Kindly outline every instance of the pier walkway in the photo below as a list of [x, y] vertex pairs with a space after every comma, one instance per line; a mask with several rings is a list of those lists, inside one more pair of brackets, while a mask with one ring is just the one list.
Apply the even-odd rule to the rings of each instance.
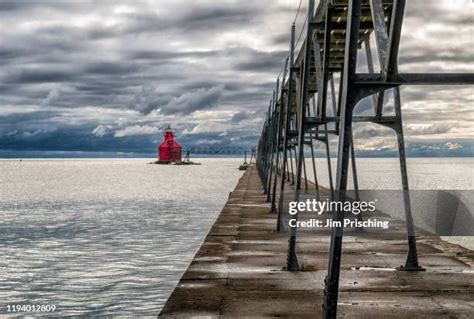
[[[262, 185], [255, 166], [251, 166], [242, 177], [192, 262], [162, 310], [160, 316], [172, 318], [200, 316], [213, 317], [275, 317], [318, 318], [322, 316], [324, 281], [327, 272], [330, 237], [330, 231], [299, 232], [297, 250], [300, 263], [304, 271], [290, 272], [284, 270], [288, 248], [288, 233], [275, 232], [276, 214], [269, 214], [270, 207], [262, 190]], [[394, 268], [402, 265], [406, 258], [406, 232], [404, 222], [391, 220], [391, 232], [346, 233], [342, 258], [337, 316], [341, 318], [474, 318], [474, 252], [444, 241], [437, 236], [419, 231], [417, 238], [419, 259], [426, 272], [399, 272]]]

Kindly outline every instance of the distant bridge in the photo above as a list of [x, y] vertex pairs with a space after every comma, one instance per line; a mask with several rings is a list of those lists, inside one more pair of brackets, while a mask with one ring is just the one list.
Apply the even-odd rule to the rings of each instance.
[[209, 145], [199, 145], [195, 146], [183, 146], [183, 153], [186, 157], [190, 154], [197, 155], [232, 155], [239, 154], [243, 155], [246, 153], [250, 153], [252, 148], [251, 147], [237, 146], [223, 146], [215, 145], [213, 146]]

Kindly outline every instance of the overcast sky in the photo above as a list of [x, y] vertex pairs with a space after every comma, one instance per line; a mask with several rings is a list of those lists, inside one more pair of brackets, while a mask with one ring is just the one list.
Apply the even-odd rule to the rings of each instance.
[[[299, 1], [157, 1], [52, 1], [0, 1], [0, 150], [154, 152], [154, 147], [161, 139], [161, 132], [169, 123], [174, 128], [181, 143], [185, 145], [207, 144], [252, 145], [257, 141], [275, 81], [287, 55], [290, 25]], [[400, 72], [474, 72], [474, 3], [470, 0], [408, 0], [399, 58]], [[473, 155], [474, 120], [472, 87], [436, 87], [419, 86], [402, 88], [402, 97], [408, 149], [412, 155]], [[355, 133], [357, 149], [364, 154], [390, 154], [396, 147], [394, 136], [387, 138], [387, 131], [373, 126], [357, 126]]]

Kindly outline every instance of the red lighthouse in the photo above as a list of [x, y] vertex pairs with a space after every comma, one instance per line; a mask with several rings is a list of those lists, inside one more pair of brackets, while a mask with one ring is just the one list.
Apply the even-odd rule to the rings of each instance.
[[176, 142], [174, 138], [174, 134], [169, 125], [164, 134], [164, 140], [158, 148], [158, 156], [159, 162], [163, 163], [180, 162], [182, 161], [182, 147]]

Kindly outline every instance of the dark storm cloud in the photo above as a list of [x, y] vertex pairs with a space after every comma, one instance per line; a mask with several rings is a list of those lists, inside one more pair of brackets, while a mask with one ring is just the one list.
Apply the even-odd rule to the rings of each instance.
[[254, 71], [252, 72], [259, 71], [268, 72], [268, 70], [281, 68], [284, 63], [285, 56], [289, 53], [286, 51], [279, 51], [277, 52], [256, 52], [246, 61], [241, 62], [236, 65], [236, 69], [244, 71]]
[[13, 11], [22, 12], [39, 8], [46, 8], [49, 10], [60, 10], [69, 9], [75, 6], [76, 7], [80, 6], [81, 2], [83, 4], [88, 0], [50, 0], [46, 1], [36, 0], [2, 0], [0, 3], [0, 13], [12, 14]]
[[[465, 48], [447, 48], [440, 52], [436, 52], [433, 54], [428, 56], [426, 55], [405, 55], [400, 57], [398, 61], [401, 64], [406, 64], [428, 62], [432, 63], [435, 62], [439, 62], [443, 63], [450, 62], [456, 62], [469, 64], [473, 59], [472, 52], [468, 52]], [[416, 53], [416, 50], [412, 50], [412, 51]]]
[[51, 118], [60, 114], [60, 112], [56, 111], [35, 111], [37, 112], [20, 113], [16, 113], [5, 115], [0, 116], [0, 126], [9, 125], [13, 125], [19, 123], [34, 121], [39, 121]]
[[282, 34], [275, 36], [272, 40], [274, 44], [279, 45], [290, 45], [290, 39], [289, 34]]
[[[160, 13], [155, 13], [157, 7], [143, 1], [136, 1], [134, 5], [138, 10], [117, 14], [121, 19], [120, 23], [115, 26], [96, 24], [89, 28], [84, 29], [80, 34], [78, 28], [62, 27], [63, 31], [69, 29], [66, 33], [78, 35], [91, 40], [98, 40], [112, 38], [119, 38], [125, 35], [139, 35], [165, 32], [179, 36], [184, 33], [193, 34], [219, 30], [225, 30], [240, 27], [244, 24], [249, 24], [263, 13], [265, 6], [259, 3], [247, 4], [243, 6], [238, 3], [226, 2], [197, 2], [189, 3], [185, 2], [167, 3], [170, 12]], [[71, 8], [86, 12], [86, 8], [93, 10], [98, 8], [107, 13], [108, 8], [116, 4], [132, 5], [130, 2], [102, 1], [98, 4], [91, 1], [71, 2], [69, 8]], [[52, 4], [52, 8], [59, 9]], [[67, 3], [62, 5], [67, 8]]]
[[105, 61], [103, 62], [98, 62], [87, 65], [83, 70], [84, 73], [89, 74], [93, 74], [112, 75], [110, 76], [117, 75], [128, 74], [140, 71], [140, 64], [134, 64], [124, 63], [123, 61], [117, 62], [109, 62]]
[[238, 4], [229, 6], [227, 3], [214, 2], [204, 3], [194, 2], [193, 6], [183, 5], [177, 7], [177, 11], [170, 15], [164, 16], [148, 12], [135, 13], [126, 15], [129, 24], [122, 30], [129, 33], [168, 31], [176, 31], [176, 30], [195, 33], [213, 30], [217, 28], [221, 29], [236, 28], [241, 27], [243, 24], [251, 22], [262, 13], [262, 7], [254, 4], [243, 6]]
[[[16, 22], [26, 22], [28, 18], [22, 15], [28, 10], [37, 13], [37, 21], [43, 21], [29, 32], [6, 32], [6, 36], [13, 41], [6, 41], [7, 46], [0, 49], [1, 62], [8, 65], [6, 72], [0, 74], [3, 92], [15, 94], [18, 89], [10, 90], [12, 84], [28, 89], [31, 100], [48, 94], [49, 90], [31, 86], [37, 84], [55, 83], [61, 85], [68, 85], [70, 91], [63, 95], [68, 99], [60, 102], [60, 106], [79, 107], [89, 103], [102, 107], [117, 107], [112, 103], [107, 103], [106, 96], [129, 95], [121, 100], [124, 108], [130, 107], [146, 114], [164, 102], [171, 103], [163, 105], [161, 112], [165, 114], [172, 114], [172, 107], [178, 107], [178, 113], [207, 109], [214, 106], [220, 98], [221, 92], [197, 99], [189, 98], [184, 104], [179, 102], [190, 95], [185, 92], [177, 92], [179, 87], [194, 90], [206, 90], [221, 85], [223, 81], [213, 81], [212, 86], [198, 86], [197, 79], [173, 88], [162, 89], [159, 83], [186, 78], [188, 63], [180, 59], [207, 59], [218, 56], [223, 60], [228, 60], [230, 66], [242, 56], [247, 61], [264, 57], [265, 53], [243, 47], [233, 47], [216, 50], [163, 50], [154, 44], [145, 49], [137, 49], [123, 45], [114, 49], [94, 51], [98, 49], [96, 40], [112, 36], [123, 42], [129, 34], [145, 34], [149, 32], [160, 34], [179, 34], [185, 41], [190, 32], [219, 32], [246, 23], [259, 16], [262, 12], [263, 5], [242, 6], [237, 3], [194, 3], [190, 5], [179, 4], [168, 14], [157, 14], [142, 2], [133, 7], [134, 12], [118, 13], [118, 25], [112, 26], [95, 22], [86, 25], [78, 26], [72, 23], [67, 24], [48, 18], [51, 13], [74, 17], [72, 9], [77, 9], [77, 14], [85, 14], [93, 7], [100, 16], [101, 11], [109, 12], [113, 2], [104, 2], [98, 5], [88, 1], [65, 3], [48, 2], [43, 6], [37, 6], [33, 0], [30, 5], [25, 4], [4, 6], [19, 16]], [[129, 102], [145, 86], [157, 87], [159, 98], [154, 98], [137, 107], [137, 103]], [[229, 90], [243, 85], [234, 81], [229, 86]], [[169, 66], [182, 66], [179, 72]], [[106, 61], [107, 55], [113, 55], [112, 61]]]
[[148, 114], [160, 106], [169, 102], [171, 98], [170, 96], [159, 96], [153, 87], [142, 87], [141, 92], [135, 94], [129, 103], [128, 106], [130, 109], [135, 110], [143, 114]]
[[242, 111], [233, 115], [232, 119], [231, 120], [232, 123], [239, 123], [242, 121], [248, 120], [250, 119], [254, 119], [260, 116], [255, 112]]
[[[266, 109], [268, 105], [268, 101], [272, 98], [272, 91], [250, 90], [248, 91], [238, 92], [227, 94], [225, 98], [225, 103], [233, 104], [240, 103], [244, 105], [254, 105], [258, 104], [258, 108]], [[262, 104], [265, 106], [262, 108]]]
[[0, 64], [9, 64], [12, 60], [20, 58], [26, 56], [30, 53], [28, 50], [20, 48], [21, 49], [14, 48], [0, 47]]
[[[423, 1], [411, 1], [407, 2], [406, 13], [407, 13], [405, 17], [409, 19], [419, 19], [424, 21], [425, 23], [433, 21], [438, 23], [447, 24], [447, 26], [466, 26], [473, 21], [472, 14], [470, 11], [471, 2], [467, 1], [460, 1], [457, 3], [453, 3], [453, 1], [438, 1], [429, 5], [428, 5]], [[421, 28], [424, 25], [420, 25]]]
[[15, 11], [25, 10], [39, 5], [40, 3], [33, 1], [22, 1], [7, 0], [0, 2], [0, 13], [6, 13], [10, 14], [14, 12]]
[[46, 68], [41, 69], [25, 70], [21, 70], [14, 74], [6, 77], [3, 81], [8, 84], [29, 84], [36, 83], [59, 82], [67, 82], [71, 81], [75, 78], [77, 74], [73, 71], [69, 70], [53, 70]]
[[211, 88], [207, 90], [202, 88], [197, 90], [193, 92], [186, 93], [178, 97], [174, 97], [165, 105], [159, 107], [160, 113], [169, 115], [172, 114], [189, 114], [199, 110], [209, 109], [213, 107], [218, 103], [222, 96], [224, 91], [224, 85], [220, 85]]
[[215, 28], [228, 27], [238, 27], [244, 24], [252, 22], [261, 12], [260, 8], [259, 8], [254, 5], [246, 6], [236, 5], [238, 6], [227, 7], [219, 3], [213, 2], [208, 6], [198, 6], [197, 10], [190, 11], [182, 18], [180, 22], [183, 22], [183, 25], [186, 30], [211, 30]]
[[214, 57], [218, 56], [221, 51], [214, 50], [204, 51], [185, 51], [179, 52], [158, 50], [154, 51], [150, 50], [139, 50], [137, 51], [133, 51], [126, 53], [126, 58], [130, 60], [136, 60], [144, 62], [153, 62], [154, 64], [175, 63], [179, 60], [186, 58], [205, 59]]
[[[53, 1], [0, 1], [0, 132], [1, 148], [68, 150], [108, 150], [131, 151], [154, 148], [157, 128], [171, 123], [184, 143], [195, 144], [204, 143], [253, 144], [257, 139], [263, 118], [275, 87], [276, 76], [283, 66], [287, 52], [291, 22], [295, 15], [297, 4], [292, 2], [192, 1], [87, 1]], [[407, 5], [405, 30], [421, 29], [427, 20], [435, 25], [423, 38], [413, 32], [404, 32], [399, 63], [411, 69], [425, 62], [432, 64], [433, 71], [446, 68], [446, 63], [459, 67], [469, 63], [473, 50], [464, 44], [441, 46], [435, 41], [424, 43], [420, 39], [446, 39], [453, 36], [447, 33], [452, 27], [464, 29], [473, 22], [468, 10], [446, 11], [446, 0], [427, 5], [424, 1], [410, 1]], [[469, 98], [441, 86], [436, 90], [422, 88], [404, 89], [401, 94], [408, 106], [404, 114], [409, 134], [427, 137], [457, 133], [456, 128], [467, 124], [455, 122], [470, 117]], [[354, 133], [361, 137], [380, 138], [382, 133], [374, 128]], [[372, 104], [369, 98], [357, 105], [356, 114], [371, 112]], [[452, 104], [457, 114], [448, 111], [444, 105]], [[301, 14], [297, 24], [297, 32], [305, 17]], [[451, 121], [444, 126], [429, 121]], [[410, 105], [424, 99], [431, 103]], [[420, 115], [421, 110], [429, 110], [429, 115]], [[421, 126], [412, 125], [422, 120]], [[360, 67], [366, 67], [361, 58]]]

